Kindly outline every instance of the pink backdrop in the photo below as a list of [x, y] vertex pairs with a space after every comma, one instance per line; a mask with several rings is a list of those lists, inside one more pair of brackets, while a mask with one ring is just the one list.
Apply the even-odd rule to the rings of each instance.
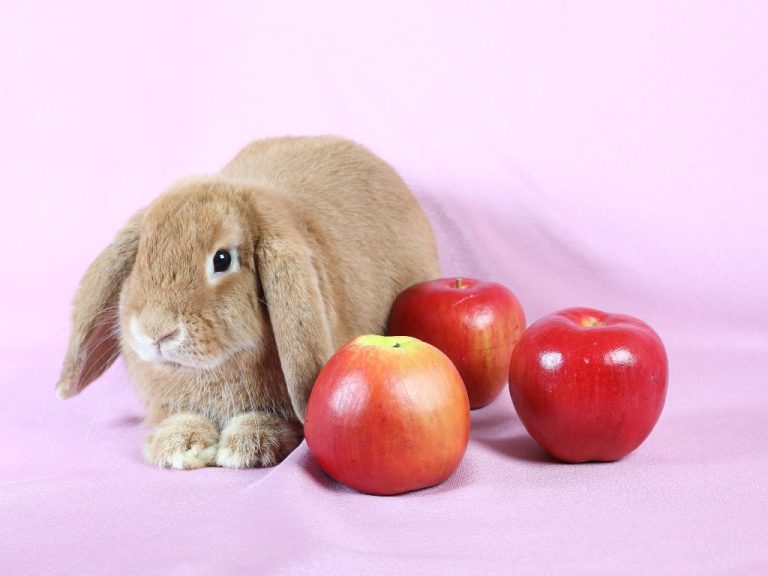
[[[761, 2], [417, 2], [97, 2], [78, 0], [69, 3], [5, 2], [0, 6], [0, 239], [2, 243], [0, 318], [0, 439], [0, 574], [220, 574], [224, 573], [527, 574], [768, 573], [768, 400], [764, 372], [768, 342], [768, 233], [768, 4]], [[549, 461], [525, 434], [506, 395], [473, 417], [473, 436], [463, 466], [444, 486], [398, 498], [367, 498], [334, 485], [317, 470], [303, 445], [278, 468], [237, 472], [213, 469], [187, 473], [158, 472], [141, 462], [141, 410], [119, 365], [77, 399], [62, 404], [52, 395], [67, 336], [69, 302], [83, 270], [128, 216], [183, 174], [215, 171], [251, 138], [284, 134], [335, 133], [359, 140], [395, 165], [423, 201], [437, 232], [444, 272], [504, 282], [518, 295], [530, 320], [565, 306], [586, 305], [639, 316], [655, 326], [667, 344], [672, 370], [667, 406], [655, 432], [636, 453], [616, 465], [563, 466]]]

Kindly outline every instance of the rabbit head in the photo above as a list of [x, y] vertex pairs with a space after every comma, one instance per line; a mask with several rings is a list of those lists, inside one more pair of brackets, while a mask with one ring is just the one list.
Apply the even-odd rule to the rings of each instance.
[[284, 382], [295, 416], [301, 421], [314, 377], [333, 349], [309, 247], [291, 217], [287, 204], [274, 192], [218, 176], [186, 180], [134, 215], [86, 272], [74, 301], [71, 339], [56, 393], [65, 398], [79, 393], [114, 361], [121, 351], [146, 371], [164, 371], [167, 376], [210, 372], [237, 355], [260, 355], [268, 345], [276, 346]]
[[223, 195], [199, 186], [193, 191], [182, 189], [163, 196], [144, 215], [133, 267], [122, 288], [119, 306], [120, 329], [124, 342], [145, 362], [171, 363], [190, 368], [214, 368], [230, 355], [250, 346], [258, 346], [264, 336], [264, 321], [258, 297], [254, 234], [248, 216], [248, 206], [235, 194]]

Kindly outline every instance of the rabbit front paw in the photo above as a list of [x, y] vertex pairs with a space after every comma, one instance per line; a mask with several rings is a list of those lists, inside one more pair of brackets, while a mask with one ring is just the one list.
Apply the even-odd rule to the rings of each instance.
[[193, 469], [200, 468], [214, 464], [216, 456], [219, 433], [214, 423], [196, 414], [175, 414], [162, 421], [148, 437], [144, 446], [144, 457], [150, 463], [163, 468], [186, 469]]
[[216, 460], [218, 466], [233, 468], [264, 467], [275, 465], [284, 459], [302, 441], [301, 425], [274, 414], [265, 412], [247, 412], [233, 417], [224, 428], [221, 434]]

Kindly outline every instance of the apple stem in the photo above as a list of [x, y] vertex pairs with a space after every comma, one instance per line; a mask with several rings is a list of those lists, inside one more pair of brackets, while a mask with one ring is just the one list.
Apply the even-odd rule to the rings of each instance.
[[462, 278], [457, 278], [455, 286], [458, 289], [464, 288]]
[[394, 348], [398, 348], [400, 347], [400, 343], [398, 342], [393, 345]]

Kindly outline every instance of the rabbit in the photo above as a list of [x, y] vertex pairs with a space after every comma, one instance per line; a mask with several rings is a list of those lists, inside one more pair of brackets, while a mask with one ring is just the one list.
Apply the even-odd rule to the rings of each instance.
[[440, 276], [434, 235], [421, 206], [391, 166], [358, 144], [331, 135], [261, 139], [246, 146], [218, 174], [184, 179], [132, 216], [86, 271], [73, 300], [71, 334], [56, 392], [61, 399], [74, 396], [103, 373], [120, 354], [146, 410], [146, 422], [154, 426], [145, 441], [143, 455], [148, 462], [162, 468], [191, 469], [207, 466], [242, 468], [276, 465], [302, 441], [305, 410], [314, 380], [327, 359], [346, 342], [364, 333], [383, 333], [392, 302], [405, 287]]

